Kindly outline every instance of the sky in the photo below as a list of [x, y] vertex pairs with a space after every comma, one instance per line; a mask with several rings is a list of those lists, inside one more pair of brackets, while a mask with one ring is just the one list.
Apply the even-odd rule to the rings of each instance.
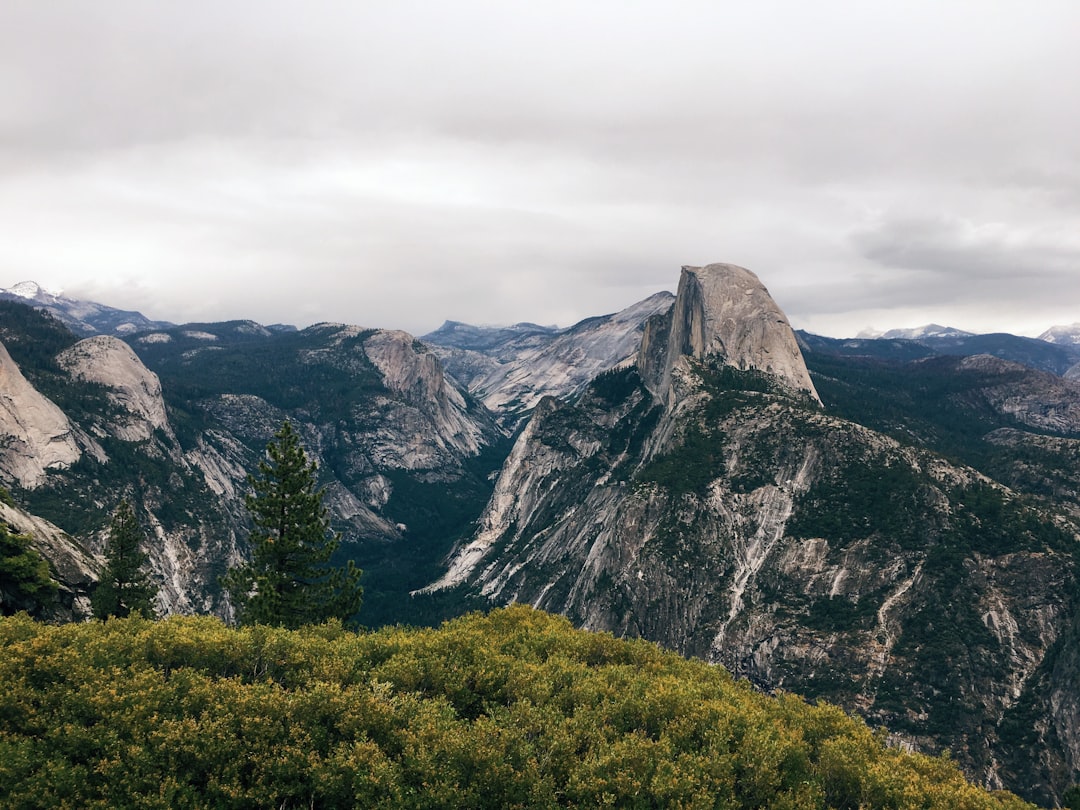
[[174, 0], [5, 0], [0, 6], [0, 288], [31, 279], [55, 291], [175, 322], [249, 318], [266, 324], [332, 321], [426, 333], [448, 319], [478, 324], [533, 322], [563, 325], [618, 310], [661, 290], [676, 290], [681, 266], [730, 261], [756, 272], [796, 328], [836, 337], [934, 322], [974, 331], [1037, 335], [1051, 325], [1080, 322], [1080, 2], [1033, 1], [791, 2], [574, 2]]

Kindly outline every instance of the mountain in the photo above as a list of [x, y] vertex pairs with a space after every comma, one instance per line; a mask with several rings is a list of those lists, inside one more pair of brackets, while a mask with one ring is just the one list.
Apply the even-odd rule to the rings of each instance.
[[0, 301], [0, 427], [10, 438], [0, 446], [0, 479], [26, 513], [48, 520], [93, 555], [101, 553], [109, 515], [123, 496], [131, 499], [148, 534], [148, 549], [162, 613], [227, 612], [217, 580], [228, 564], [246, 552], [247, 517], [242, 501], [247, 479], [282, 420], [290, 419], [319, 469], [329, 511], [344, 540], [340, 553], [357, 560], [370, 576], [364, 618], [375, 623], [401, 620], [419, 608], [406, 594], [430, 578], [442, 556], [480, 511], [491, 490], [490, 473], [502, 460], [506, 438], [490, 413], [446, 377], [436, 356], [407, 333], [324, 323], [302, 330], [271, 330], [249, 321], [188, 325], [130, 336], [128, 343], [103, 335], [80, 340], [57, 321], [20, 304]]
[[125, 335], [154, 329], [167, 328], [173, 325], [166, 322], [148, 319], [139, 312], [122, 310], [100, 304], [69, 298], [59, 293], [49, 292], [33, 281], [23, 281], [8, 289], [0, 289], [0, 299], [25, 303], [48, 312], [63, 323], [76, 334], [83, 336], [102, 334]]
[[894, 340], [898, 339], [911, 340], [924, 340], [932, 338], [940, 338], [951, 339], [969, 337], [973, 336], [973, 333], [951, 327], [942, 326], [937, 324], [928, 324], [921, 327], [911, 328], [891, 329], [879, 335], [873, 335], [877, 339]]
[[1004, 333], [973, 335], [966, 333], [943, 335], [928, 335], [919, 339], [871, 338], [833, 339], [800, 331], [797, 334], [801, 345], [816, 352], [856, 358], [876, 358], [884, 360], [910, 360], [934, 356], [960, 356], [989, 355], [1062, 376], [1068, 374], [1080, 361], [1080, 346], [1060, 345], [1033, 338], [1020, 337]]
[[[1047, 500], [1029, 500], [972, 467], [947, 460], [924, 443], [903, 441], [830, 411], [831, 379], [811, 376], [785, 318], [752, 273], [729, 265], [685, 268], [673, 308], [648, 322], [635, 365], [600, 375], [573, 404], [545, 397], [523, 429], [501, 471], [477, 532], [451, 555], [446, 573], [427, 590], [478, 594], [495, 604], [521, 602], [566, 615], [578, 626], [644, 638], [723, 665], [760, 686], [829, 699], [888, 727], [909, 744], [929, 751], [948, 747], [966, 770], [986, 785], [1009, 785], [1049, 803], [1077, 776], [1080, 755], [1078, 670], [1080, 614], [1076, 519]], [[983, 401], [957, 400], [956, 409], [992, 410], [1014, 427], [1070, 443], [1075, 412], [1009, 393], [1014, 368], [991, 358], [968, 360], [961, 372], [1001, 383], [983, 387]]]
[[[0, 519], [14, 532], [27, 535], [31, 538], [31, 545], [49, 564], [51, 577], [58, 587], [56, 596], [46, 605], [41, 617], [51, 622], [65, 622], [85, 620], [91, 617], [90, 596], [102, 572], [103, 560], [91, 552], [77, 540], [53, 524], [16, 506], [8, 496], [0, 496]], [[30, 606], [16, 606], [21, 610]]]
[[948, 747], [967, 773], [987, 786], [1007, 785], [1046, 805], [1058, 801], [1069, 782], [1080, 782], [1080, 591], [1078, 565], [1080, 462], [1076, 384], [1057, 372], [1071, 348], [1009, 335], [838, 341], [794, 332], [760, 280], [743, 268], [719, 264], [684, 268], [676, 297], [661, 293], [629, 309], [560, 330], [526, 324], [500, 329], [447, 324], [434, 348], [402, 332], [326, 323], [296, 331], [243, 321], [186, 325], [82, 340], [56, 320], [21, 304], [0, 301], [0, 387], [11, 406], [1, 413], [0, 480], [16, 504], [3, 520], [39, 521], [36, 542], [64, 586], [55, 616], [76, 618], [92, 586], [109, 514], [121, 497], [130, 497], [145, 528], [161, 611], [228, 614], [216, 577], [246, 552], [245, 480], [283, 419], [289, 418], [318, 466], [342, 549], [366, 571], [365, 624], [426, 623], [476, 607], [525, 602], [569, 616], [579, 626], [645, 638], [725, 666], [761, 688], [827, 698], [892, 730], [894, 742], [933, 752]]
[[1038, 337], [1039, 339], [1050, 343], [1075, 346], [1080, 345], [1080, 323], [1075, 323], [1068, 326], [1061, 325], [1052, 327]]
[[569, 398], [575, 396], [598, 374], [630, 361], [637, 351], [647, 318], [670, 308], [674, 297], [668, 292], [660, 292], [614, 314], [589, 318], [565, 330], [526, 324], [509, 327], [476, 327], [449, 321], [437, 330], [422, 337], [441, 359], [448, 371], [492, 411], [498, 414], [503, 425], [513, 428], [546, 396]]

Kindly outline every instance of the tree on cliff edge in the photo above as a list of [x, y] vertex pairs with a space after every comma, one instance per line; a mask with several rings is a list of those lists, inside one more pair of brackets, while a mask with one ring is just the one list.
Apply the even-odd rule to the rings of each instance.
[[267, 456], [259, 465], [258, 476], [248, 476], [248, 483], [252, 490], [244, 499], [254, 524], [250, 537], [252, 558], [249, 563], [230, 569], [222, 581], [236, 611], [236, 619], [241, 625], [264, 624], [293, 628], [334, 618], [348, 621], [358, 612], [362, 599], [361, 572], [350, 560], [344, 569], [329, 566], [329, 560], [340, 544], [340, 536], [332, 531], [327, 512], [322, 503], [324, 491], [317, 489], [317, 465], [309, 462], [291, 425], [286, 420], [267, 447]]
[[[50, 578], [49, 567], [45, 559], [33, 549], [31, 536], [17, 532], [0, 519], [0, 615], [11, 615], [21, 610], [26, 610], [32, 615], [40, 615], [56, 596], [57, 584]], [[0, 489], [0, 499], [9, 499], [6, 490]]]

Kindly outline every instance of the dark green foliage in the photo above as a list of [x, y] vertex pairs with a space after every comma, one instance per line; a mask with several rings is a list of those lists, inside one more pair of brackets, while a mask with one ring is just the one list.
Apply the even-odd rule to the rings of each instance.
[[[353, 491], [373, 474], [356, 443], [378, 430], [385, 415], [375, 403], [382, 397], [398, 398], [384, 387], [380, 372], [372, 365], [363, 346], [373, 331], [343, 332], [339, 326], [314, 326], [303, 330], [268, 335], [246, 323], [195, 324], [168, 331], [169, 342], [131, 344], [144, 362], [159, 375], [177, 438], [184, 449], [190, 449], [200, 440], [212, 443], [214, 431], [220, 430], [244, 443], [252, 452], [261, 454], [268, 439], [265, 418], [278, 408], [294, 425], [317, 424], [324, 439], [320, 446], [322, 479], [335, 479]], [[344, 566], [351, 560], [365, 572], [364, 624], [429, 623], [461, 611], [450, 607], [445, 595], [435, 599], [410, 597], [409, 591], [423, 587], [439, 576], [441, 563], [457, 538], [471, 531], [493, 488], [491, 473], [499, 468], [511, 443], [494, 440], [477, 457], [461, 459], [461, 470], [428, 471], [379, 469], [391, 483], [390, 501], [377, 510], [390, 521], [409, 527], [400, 542], [388, 543], [384, 536], [369, 537], [353, 526], [334, 526], [346, 533], [329, 563]], [[220, 403], [223, 395], [256, 395], [274, 407], [260, 406], [251, 419]], [[216, 340], [196, 339], [185, 333], [196, 331], [216, 335]], [[163, 504], [178, 513], [186, 508], [186, 487], [184, 502]], [[466, 395], [470, 413], [484, 408]], [[428, 351], [420, 344], [412, 345], [418, 351]]]
[[1026, 684], [1020, 697], [1005, 713], [997, 729], [1005, 756], [1004, 771], [1008, 774], [1009, 782], [1041, 804], [1053, 805], [1053, 797], [1047, 786], [1056, 786], [1061, 793], [1061, 807], [1070, 807], [1070, 801], [1080, 809], [1080, 777], [1080, 770], [1050, 767], [1043, 753], [1047, 747], [1059, 747], [1063, 744], [1058, 736], [1056, 723], [1045, 721], [1048, 711], [1064, 690], [1074, 689], [1080, 681], [1080, 592], [1076, 592], [1071, 615], [1059, 620], [1060, 634]]
[[905, 808], [987, 810], [1031, 807], [1008, 793], [990, 794], [967, 783], [949, 759], [906, 754], [884, 745], [884, 737], [826, 704], [811, 705], [793, 695], [766, 698], [717, 668], [662, 652], [653, 645], [573, 630], [567, 620], [519, 607], [458, 619], [433, 632], [390, 628], [368, 635], [349, 634], [334, 622], [293, 631], [262, 627], [230, 629], [209, 618], [177, 618], [155, 623], [134, 619], [50, 628], [18, 617], [0, 620], [0, 803], [21, 810], [56, 807], [121, 808], [415, 808], [700, 807], [736, 809]]
[[839, 458], [800, 499], [796, 510], [786, 529], [790, 536], [800, 538], [823, 537], [834, 543], [848, 543], [872, 536], [882, 537], [905, 548], [924, 546], [933, 527], [926, 525], [926, 515], [935, 513], [928, 505], [930, 481], [903, 459], [890, 460], [883, 457]]
[[674, 451], [654, 459], [637, 473], [637, 481], [658, 483], [674, 495], [694, 494], [704, 494], [708, 486], [723, 470], [723, 435], [719, 430], [706, 428], [695, 422], [690, 424], [682, 438], [682, 442]]
[[0, 300], [0, 339], [22, 373], [35, 388], [61, 408], [69, 418], [76, 420], [99, 418], [104, 414], [114, 413], [118, 408], [107, 397], [105, 387], [94, 383], [74, 380], [60, 368], [56, 360], [58, 354], [78, 342], [79, 338], [50, 314], [20, 303]]
[[26, 509], [49, 520], [74, 535], [88, 534], [98, 530], [110, 520], [110, 513], [118, 504], [118, 493], [134, 490], [134, 501], [150, 507], [167, 532], [202, 521], [212, 522], [218, 517], [216, 506], [202, 477], [190, 469], [176, 464], [155, 446], [155, 441], [130, 442], [110, 437], [103, 437], [98, 441], [110, 460], [102, 464], [89, 454], [85, 454], [66, 470], [51, 471], [44, 485], [20, 493], [20, 500]]
[[816, 404], [806, 396], [790, 392], [777, 385], [774, 377], [754, 369], [740, 370], [730, 366], [707, 361], [694, 363], [694, 369], [702, 387], [709, 395], [698, 414], [689, 420], [677, 446], [667, 454], [655, 458], [637, 472], [636, 481], [660, 484], [674, 495], [704, 494], [712, 481], [727, 474], [724, 448], [728, 437], [717, 425], [742, 409], [748, 409], [756, 413], [771, 404], [779, 404], [795, 416], [786, 420], [784, 434], [780, 436], [756, 436], [757, 458], [743, 460], [731, 483], [735, 491], [746, 491], [774, 482], [775, 472], [788, 450], [810, 435], [811, 428], [803, 415], [817, 409]]
[[[56, 583], [51, 580], [48, 563], [31, 546], [32, 540], [30, 536], [13, 532], [7, 524], [0, 520], [0, 615], [11, 615], [19, 611], [25, 611], [33, 615], [39, 615], [51, 602], [57, 591]], [[6, 490], [0, 490], [9, 499]]]
[[598, 375], [589, 383], [588, 390], [589, 395], [598, 399], [609, 405], [617, 405], [625, 401], [633, 394], [641, 388], [641, 382], [635, 367], [611, 369]]
[[1020, 551], [1071, 550], [1075, 544], [1074, 536], [1069, 532], [1018, 499], [1007, 497], [1003, 491], [988, 484], [977, 483], [953, 494], [960, 507], [955, 516], [949, 541], [963, 548], [991, 555], [998, 555]]
[[131, 503], [126, 499], [121, 501], [110, 523], [105, 552], [107, 562], [100, 581], [92, 595], [92, 607], [95, 618], [104, 619], [110, 617], [125, 618], [132, 615], [139, 615], [148, 618], [153, 616], [153, 603], [157, 590], [144, 570], [149, 558], [140, 548], [146, 537], [137, 520]]
[[[1021, 385], [1033, 373], [1024, 369], [989, 375], [972, 370], [958, 371], [954, 358], [941, 358], [915, 363], [901, 363], [861, 358], [841, 358], [810, 352], [805, 358], [821, 397], [831, 413], [893, 436], [904, 443], [919, 445], [973, 467], [1018, 491], [1040, 496], [1077, 501], [1077, 445], [1065, 436], [1059, 441], [1030, 441], [1032, 435], [1044, 433], [995, 408], [988, 402], [983, 389]], [[1017, 440], [1006, 443], [994, 439], [1002, 429], [1016, 431]]]
[[[171, 403], [195, 403], [224, 394], [248, 394], [258, 396], [275, 406], [287, 410], [303, 408], [316, 418], [331, 421], [349, 418], [354, 402], [376, 393], [386, 393], [379, 374], [367, 358], [361, 346], [373, 330], [343, 339], [333, 352], [326, 351], [325, 330], [315, 326], [299, 332], [286, 332], [265, 336], [248, 332], [243, 323], [192, 324], [169, 332], [172, 341], [164, 343], [134, 343], [133, 347], [145, 364], [159, 375], [166, 400]], [[199, 331], [218, 336], [214, 341], [190, 337], [189, 333]], [[202, 417], [196, 412], [186, 412], [183, 421], [192, 421], [195, 428]]]
[[322, 502], [324, 492], [316, 489], [316, 464], [308, 462], [297, 435], [287, 420], [267, 447], [268, 460], [260, 461], [258, 477], [248, 476], [253, 491], [244, 499], [254, 525], [250, 538], [252, 562], [229, 570], [223, 582], [235, 607], [240, 624], [263, 624], [293, 628], [330, 619], [349, 620], [359, 611], [363, 591], [359, 583], [361, 572], [350, 559], [344, 568], [330, 567], [329, 562], [340, 542], [340, 537], [331, 531], [327, 511]]
[[39, 371], [56, 371], [55, 358], [57, 354], [75, 344], [79, 339], [65, 325], [48, 313], [18, 302], [0, 300], [0, 340], [25, 375], [32, 377]]
[[811, 602], [808, 613], [803, 622], [806, 627], [826, 632], [844, 632], [864, 628], [871, 623], [879, 606], [873, 600], [866, 598], [855, 601], [844, 596], [818, 598]]

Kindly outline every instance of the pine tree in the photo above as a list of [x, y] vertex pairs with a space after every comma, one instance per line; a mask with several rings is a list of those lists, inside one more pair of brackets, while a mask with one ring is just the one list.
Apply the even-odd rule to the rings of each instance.
[[13, 532], [6, 523], [0, 521], [0, 615], [11, 615], [23, 609], [36, 616], [51, 601], [57, 590], [57, 585], [50, 577], [48, 565], [44, 558], [31, 547], [31, 536]]
[[144, 534], [138, 523], [131, 503], [125, 499], [119, 504], [110, 525], [106, 548], [107, 562], [100, 581], [91, 598], [92, 609], [95, 616], [102, 619], [112, 616], [123, 618], [135, 614], [149, 618], [153, 616], [153, 602], [157, 592], [143, 568], [149, 557], [139, 548], [144, 539]]
[[265, 624], [293, 628], [334, 618], [349, 621], [359, 610], [362, 598], [361, 572], [351, 560], [344, 568], [334, 568], [328, 563], [340, 544], [340, 536], [331, 530], [327, 511], [322, 503], [324, 490], [317, 490], [317, 465], [309, 462], [291, 425], [286, 420], [267, 447], [267, 457], [259, 465], [259, 477], [249, 476], [248, 482], [253, 491], [244, 498], [253, 523], [250, 541], [253, 556], [250, 563], [229, 570], [223, 580], [240, 624]]

